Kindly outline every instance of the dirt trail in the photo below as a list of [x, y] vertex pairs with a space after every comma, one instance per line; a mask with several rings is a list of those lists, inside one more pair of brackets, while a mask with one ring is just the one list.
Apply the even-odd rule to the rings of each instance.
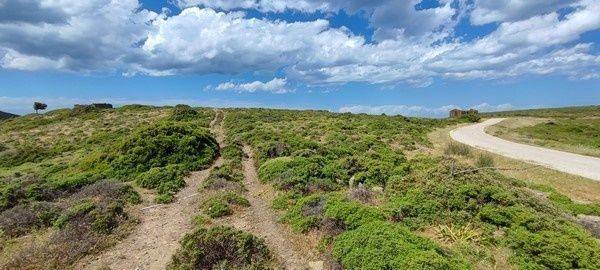
[[239, 229], [249, 232], [264, 239], [266, 243], [282, 264], [288, 269], [294, 270], [299, 269], [324, 269], [324, 263], [320, 255], [316, 252], [318, 244], [319, 237], [311, 234], [306, 235], [293, 233], [290, 228], [278, 221], [278, 216], [270, 207], [272, 200], [276, 194], [272, 187], [260, 183], [257, 175], [253, 153], [250, 147], [245, 146], [244, 151], [248, 157], [243, 161], [243, 165], [245, 180], [245, 185], [248, 190], [246, 196], [251, 205], [244, 211], [223, 221]]
[[[193, 229], [191, 218], [198, 213], [198, 200], [197, 191], [202, 181], [207, 178], [211, 170], [222, 163], [222, 159], [218, 158], [212, 166], [205, 170], [191, 173], [185, 180], [188, 185], [176, 194], [174, 203], [162, 205], [155, 205], [151, 194], [142, 194], [143, 204], [141, 208], [140, 225], [126, 238], [101, 254], [90, 259], [84, 259], [73, 268], [77, 269], [98, 269], [106, 266], [113, 270], [156, 269], [164, 269], [179, 246], [179, 241], [185, 234]], [[215, 127], [220, 125], [222, 115], [218, 114], [211, 123], [211, 128], [214, 133]], [[221, 143], [222, 137], [217, 135], [217, 140]]]
[[[217, 224], [228, 225], [232, 226], [240, 230], [246, 231], [264, 239], [269, 248], [286, 269], [294, 270], [299, 269], [309, 269], [318, 270], [326, 268], [320, 254], [316, 253], [320, 237], [314, 233], [310, 233], [306, 235], [293, 233], [290, 228], [278, 221], [278, 215], [271, 208], [272, 199], [276, 197], [276, 192], [271, 186], [262, 184], [258, 179], [253, 152], [249, 146], [245, 146], [243, 150], [247, 157], [243, 161], [244, 183], [248, 191], [245, 194], [250, 203], [249, 207], [238, 212], [234, 215], [217, 221]], [[221, 126], [215, 126], [214, 133], [223, 140], [224, 136], [224, 131]]]

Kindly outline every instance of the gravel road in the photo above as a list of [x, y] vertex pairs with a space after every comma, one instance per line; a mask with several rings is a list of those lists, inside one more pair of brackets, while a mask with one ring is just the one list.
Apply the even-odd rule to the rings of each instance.
[[581, 155], [517, 143], [498, 138], [485, 133], [485, 128], [498, 123], [504, 120], [504, 118], [493, 118], [480, 123], [458, 128], [450, 132], [451, 138], [456, 141], [480, 149], [511, 158], [525, 161], [529, 163], [536, 164], [567, 173], [582, 176], [596, 181], [600, 181], [600, 158]]

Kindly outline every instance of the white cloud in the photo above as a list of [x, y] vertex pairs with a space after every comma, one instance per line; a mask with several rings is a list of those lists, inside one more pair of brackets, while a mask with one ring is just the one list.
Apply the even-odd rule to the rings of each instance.
[[216, 90], [224, 91], [228, 91], [233, 90], [233, 91], [254, 93], [255, 92], [268, 92], [280, 94], [286, 93], [293, 92], [293, 90], [288, 88], [287, 79], [283, 78], [274, 78], [273, 80], [266, 82], [257, 81], [246, 83], [236, 84], [232, 82], [228, 82], [219, 84], [216, 88]]
[[[457, 108], [461, 108], [460, 106], [452, 105], [448, 105], [437, 107], [411, 106], [407, 105], [383, 105], [379, 106], [357, 105], [345, 106], [340, 108], [339, 112], [343, 113], [347, 112], [354, 113], [363, 113], [375, 115], [383, 114], [390, 115], [398, 115], [424, 117], [434, 117], [436, 118], [447, 117], [450, 110]], [[480, 104], [464, 108], [465, 109], [474, 108], [482, 112], [487, 112], [511, 110], [517, 109], [513, 105], [507, 104], [491, 105], [487, 103]]]
[[[121, 72], [126, 75], [144, 74], [159, 76], [191, 73], [195, 74], [261, 72], [274, 74], [282, 71], [287, 79], [311, 85], [336, 84], [359, 82], [378, 84], [406, 83], [418, 87], [429, 86], [435, 78], [452, 79], [493, 79], [533, 74], [560, 74], [570, 78], [597, 79], [600, 68], [599, 57], [590, 44], [578, 42], [582, 34], [600, 29], [600, 0], [533, 2], [506, 0], [502, 2], [476, 1], [474, 11], [491, 8], [507, 16], [493, 20], [501, 22], [496, 30], [486, 36], [470, 41], [453, 38], [452, 33], [456, 23], [466, 12], [464, 0], [441, 0], [439, 7], [424, 9], [416, 8], [419, 0], [399, 1], [287, 0], [177, 1], [183, 6], [197, 5], [218, 8], [226, 12], [219, 12], [210, 8], [190, 7], [175, 15], [159, 14], [140, 8], [138, 0], [16, 0], [9, 5], [0, 0], [4, 8], [12, 10], [29, 3], [32, 9], [26, 12], [10, 12], [12, 17], [0, 18], [0, 66], [5, 69], [31, 70], [58, 70], [84, 73], [97, 72]], [[288, 9], [310, 12], [314, 11], [335, 12], [342, 10], [352, 13], [361, 11], [376, 31], [375, 42], [367, 42], [365, 37], [354, 34], [344, 27], [333, 28], [326, 19], [298, 22], [250, 18], [244, 12], [230, 11], [239, 7], [278, 12]], [[561, 16], [555, 10], [565, 5], [572, 7], [568, 14]], [[254, 82], [256, 89], [263, 87], [259, 82]], [[480, 18], [481, 22], [491, 19]]]
[[501, 22], [522, 20], [533, 16], [555, 11], [568, 5], [577, 2], [577, 0], [476, 0], [470, 17], [471, 21], [474, 25], [481, 25], [494, 22]]
[[[83, 72], [108, 71], [120, 69], [125, 65], [124, 58], [132, 57], [136, 53], [133, 44], [141, 41], [146, 37], [150, 21], [157, 17], [156, 13], [141, 8], [137, 0], [91, 0], [87, 1], [71, 0], [15, 0], [16, 2], [5, 3], [0, 10], [12, 14], [10, 20], [0, 20], [0, 64], [4, 68], [28, 70], [53, 69]], [[22, 11], [22, 6], [13, 3], [27, 4], [30, 8], [37, 8], [42, 11]], [[52, 11], [57, 14], [54, 18], [47, 18], [38, 14], [44, 14], [48, 11]]]

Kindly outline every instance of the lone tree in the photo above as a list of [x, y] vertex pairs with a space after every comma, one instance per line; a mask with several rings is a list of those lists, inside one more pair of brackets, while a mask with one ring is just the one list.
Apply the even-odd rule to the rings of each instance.
[[47, 108], [47, 104], [46, 104], [39, 102], [34, 102], [33, 107], [34, 111], [35, 109], [36, 114], [38, 114], [38, 111], [41, 110], [45, 110]]

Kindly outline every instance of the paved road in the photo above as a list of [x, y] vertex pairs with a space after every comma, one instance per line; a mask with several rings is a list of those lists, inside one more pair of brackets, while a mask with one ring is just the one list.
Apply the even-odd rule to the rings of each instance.
[[485, 133], [484, 129], [489, 126], [496, 124], [504, 120], [504, 118], [493, 118], [477, 124], [458, 128], [450, 132], [451, 139], [484, 150], [511, 158], [525, 161], [531, 163], [540, 165], [567, 173], [582, 176], [596, 181], [600, 181], [600, 158], [581, 155], [528, 145], [508, 141]]

